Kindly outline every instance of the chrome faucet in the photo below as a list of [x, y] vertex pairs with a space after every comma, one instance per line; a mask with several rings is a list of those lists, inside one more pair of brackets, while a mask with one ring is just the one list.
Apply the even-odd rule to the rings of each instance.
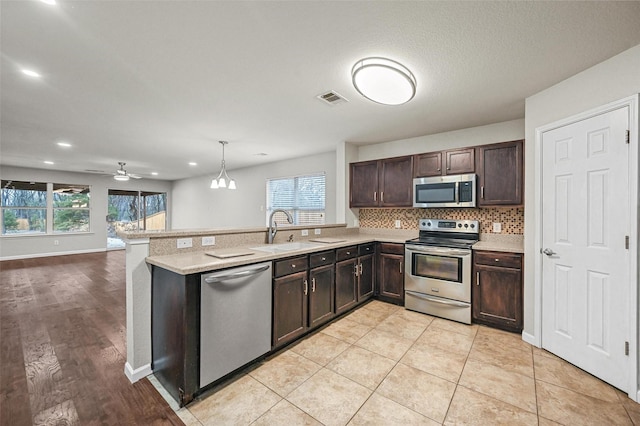
[[291, 215], [286, 211], [282, 209], [276, 209], [271, 212], [269, 219], [268, 240], [268, 244], [272, 244], [274, 239], [277, 232], [277, 224], [273, 220], [275, 213], [280, 212], [285, 214], [289, 223], [293, 225], [293, 219]]

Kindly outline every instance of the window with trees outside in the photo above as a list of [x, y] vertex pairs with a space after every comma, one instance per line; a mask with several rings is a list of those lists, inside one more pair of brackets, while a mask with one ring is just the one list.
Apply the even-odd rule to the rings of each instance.
[[[267, 179], [267, 215], [266, 219], [268, 227], [269, 218], [272, 212], [277, 209], [285, 210], [291, 214], [294, 220], [294, 225], [320, 225], [325, 223], [325, 173], [319, 173], [317, 174], [282, 178]], [[288, 223], [285, 214], [277, 212], [274, 218], [277, 223]]]
[[85, 185], [1, 180], [2, 189], [0, 193], [1, 203], [2, 235], [19, 235], [90, 232], [90, 186]]

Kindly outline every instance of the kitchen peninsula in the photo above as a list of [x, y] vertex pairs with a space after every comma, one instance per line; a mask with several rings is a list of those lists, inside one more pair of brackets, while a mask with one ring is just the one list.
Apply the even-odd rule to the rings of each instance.
[[[305, 280], [305, 296], [317, 282], [320, 291], [321, 275], [310, 275], [315, 271], [331, 268], [330, 277], [348, 277], [349, 286], [335, 287], [335, 293], [328, 293], [336, 310], [316, 324], [319, 325], [365, 301], [372, 296], [376, 285], [376, 257], [379, 244], [394, 245], [400, 250], [406, 240], [415, 236], [417, 230], [397, 229], [348, 228], [344, 225], [323, 225], [316, 228], [320, 233], [309, 230], [310, 236], [301, 237], [303, 227], [298, 226], [282, 228], [273, 243], [283, 249], [270, 251], [266, 243], [266, 228], [227, 229], [219, 230], [184, 230], [157, 232], [139, 232], [122, 234], [127, 243], [126, 264], [127, 298], [127, 361], [125, 372], [132, 382], [152, 373], [152, 274], [165, 273], [178, 279], [186, 289], [189, 282], [199, 291], [191, 297], [199, 300], [200, 274], [241, 266], [269, 262], [274, 264], [274, 298], [278, 298], [276, 286], [282, 282], [283, 295], [302, 288], [301, 281], [296, 285], [296, 277], [309, 277], [308, 285]], [[188, 390], [176, 385], [173, 395], [182, 405], [188, 403], [200, 388], [196, 376], [198, 367], [193, 358]], [[286, 330], [278, 335], [278, 317], [274, 312], [274, 348], [292, 341], [313, 328], [308, 326], [293, 330]], [[503, 245], [511, 252], [518, 242], [500, 241], [488, 242], [495, 251]], [[189, 342], [192, 358], [197, 355], [199, 336], [192, 336]], [[199, 324], [198, 312], [190, 312], [191, 320]], [[299, 271], [290, 270], [292, 266], [304, 268], [302, 275], [295, 275]], [[287, 247], [286, 243], [293, 234], [294, 244]], [[210, 251], [223, 257], [219, 258], [204, 253]], [[289, 324], [292, 318], [283, 318], [284, 323]], [[331, 257], [314, 255], [327, 252]], [[306, 263], [292, 263], [288, 260], [299, 260]], [[402, 303], [401, 294], [397, 298], [396, 303]], [[175, 309], [186, 308], [176, 303]], [[189, 308], [200, 310], [197, 304]], [[193, 325], [186, 320], [184, 327]], [[215, 245], [201, 245], [214, 241]], [[186, 336], [188, 330], [182, 329]]]

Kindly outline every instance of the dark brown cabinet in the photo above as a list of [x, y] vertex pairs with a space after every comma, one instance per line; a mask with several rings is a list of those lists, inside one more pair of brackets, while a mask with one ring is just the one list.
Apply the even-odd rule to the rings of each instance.
[[346, 312], [357, 304], [364, 301], [373, 296], [374, 292], [375, 272], [375, 243], [351, 246], [336, 250], [335, 307], [335, 311], [336, 315]]
[[[308, 277], [306, 257], [298, 257], [280, 261], [274, 263], [273, 298], [273, 316], [272, 343], [273, 347], [292, 341], [306, 332], [308, 328]], [[300, 272], [291, 272], [296, 270]]]
[[357, 283], [356, 276], [358, 267], [357, 256], [357, 246], [350, 246], [336, 250], [335, 281], [335, 311], [336, 315], [344, 312], [356, 305], [358, 299], [357, 294]]
[[522, 272], [522, 254], [485, 251], [473, 251], [472, 314], [473, 321], [479, 323], [514, 332], [521, 332], [523, 325], [523, 295]]
[[371, 207], [378, 206], [378, 160], [369, 161], [350, 164], [350, 207]]
[[405, 156], [350, 164], [350, 207], [412, 207], [412, 171], [413, 157]]
[[334, 315], [334, 293], [335, 287], [334, 262], [335, 258], [334, 251], [328, 251], [310, 255], [310, 264], [309, 279], [310, 283], [309, 296], [309, 327], [314, 328], [330, 320]]
[[330, 320], [334, 315], [334, 265], [335, 255], [333, 250], [311, 254], [310, 257], [302, 256], [274, 262], [273, 299], [273, 347], [280, 346], [296, 339], [310, 330]]
[[375, 244], [363, 244], [358, 247], [358, 251], [359, 255], [357, 264], [358, 268], [356, 276], [358, 292], [357, 301], [360, 303], [372, 297], [374, 293], [375, 259]]
[[422, 177], [459, 174], [471, 173], [475, 173], [475, 148], [460, 149], [418, 154], [414, 156], [414, 177]]
[[395, 243], [378, 243], [378, 265], [376, 285], [378, 298], [384, 301], [401, 305], [404, 305], [404, 245]]
[[477, 167], [478, 177], [477, 188], [478, 194], [477, 203], [479, 207], [507, 205], [515, 206], [523, 204], [523, 140], [514, 141], [478, 147], [478, 158]]

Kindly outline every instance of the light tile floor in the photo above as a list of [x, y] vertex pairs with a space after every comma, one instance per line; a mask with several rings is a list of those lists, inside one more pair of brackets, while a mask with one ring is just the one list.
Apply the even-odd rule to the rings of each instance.
[[640, 425], [640, 406], [621, 392], [555, 356], [523, 342], [518, 335], [476, 325], [469, 326], [409, 311], [383, 302], [373, 301], [327, 327], [203, 395], [177, 413], [187, 425], [413, 425], [463, 424], [492, 425], [498, 424], [522, 425]]

